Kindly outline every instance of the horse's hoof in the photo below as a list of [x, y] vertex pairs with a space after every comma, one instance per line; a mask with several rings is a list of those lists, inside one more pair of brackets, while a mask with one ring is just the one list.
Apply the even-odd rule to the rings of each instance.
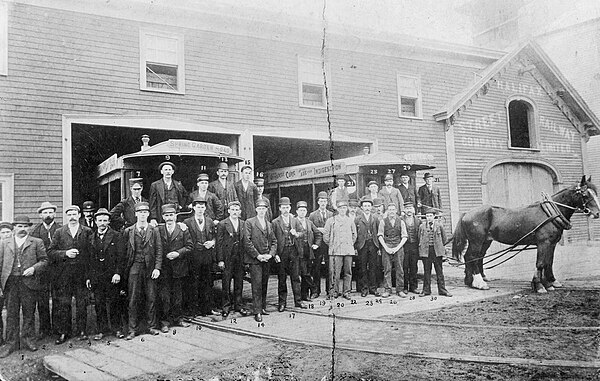
[[547, 293], [546, 287], [545, 289], [542, 285], [541, 287], [536, 290], [536, 292], [540, 294]]
[[556, 280], [552, 282], [551, 285], [552, 286], [555, 288], [561, 288], [565, 286], [558, 281]]
[[490, 281], [485, 275], [483, 276], [482, 277], [483, 281], [487, 282], [491, 282]]
[[551, 285], [545, 288], [547, 289], [545, 290], [550, 291], [554, 291], [555, 289], [555, 287]]
[[472, 287], [477, 289], [484, 290], [489, 290], [489, 286], [487, 284], [482, 278], [480, 274], [474, 274], [473, 277]]

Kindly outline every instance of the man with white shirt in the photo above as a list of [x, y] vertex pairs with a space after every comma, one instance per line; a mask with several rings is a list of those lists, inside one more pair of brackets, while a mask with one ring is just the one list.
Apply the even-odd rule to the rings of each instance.
[[[19, 349], [20, 346], [36, 352], [37, 348], [33, 342], [35, 319], [35, 307], [36, 293], [41, 287], [37, 274], [44, 269], [47, 263], [46, 253], [42, 239], [29, 236], [29, 230], [32, 224], [27, 216], [16, 216], [13, 223], [15, 235], [0, 244], [0, 294], [5, 294], [7, 310], [7, 321], [6, 344], [0, 352], [0, 358], [7, 357], [10, 353]], [[22, 335], [20, 331], [20, 314], [22, 308], [23, 326]]]
[[277, 254], [277, 241], [270, 222], [266, 220], [267, 204], [262, 200], [256, 201], [256, 209], [257, 215], [247, 220], [244, 225], [244, 236], [243, 234], [245, 252], [244, 257], [244, 263], [249, 266], [251, 279], [253, 304], [253, 311], [256, 322], [262, 322], [262, 316], [269, 314], [266, 308], [266, 300], [269, 275], [269, 261]]
[[[225, 319], [231, 311], [233, 303], [233, 310], [239, 312], [244, 316], [250, 314], [242, 305], [243, 280], [244, 276], [243, 249], [244, 220], [240, 219], [241, 209], [240, 201], [231, 201], [228, 208], [229, 217], [223, 220], [217, 225], [216, 242], [216, 251], [218, 267], [223, 270], [222, 285], [223, 296], [222, 299], [222, 314]], [[233, 296], [231, 293], [231, 282], [232, 278], [234, 283]]]
[[206, 208], [205, 215], [212, 219], [216, 226], [225, 216], [225, 209], [227, 206], [222, 204], [218, 197], [215, 194], [208, 190], [209, 182], [209, 176], [205, 173], [200, 173], [197, 177], [197, 185], [198, 189], [191, 193], [189, 196], [187, 204], [190, 205], [197, 199], [206, 201]]
[[300, 224], [303, 234], [300, 235], [300, 264], [301, 286], [301, 299], [305, 301], [311, 301], [310, 296], [317, 291], [315, 283], [312, 276], [315, 257], [314, 250], [318, 249], [322, 241], [322, 235], [312, 221], [306, 218], [308, 206], [307, 202], [303, 201], [299, 201], [296, 205], [297, 218]]
[[85, 284], [87, 267], [89, 262], [90, 248], [93, 231], [79, 223], [81, 214], [78, 205], [72, 205], [65, 208], [67, 224], [56, 230], [53, 237], [52, 242], [48, 250], [48, 255], [52, 262], [56, 264], [53, 268], [56, 272], [53, 276], [54, 296], [53, 300], [57, 308], [55, 328], [59, 336], [55, 343], [62, 344], [67, 340], [71, 333], [71, 327], [72, 313], [71, 306], [72, 296], [76, 301], [76, 316], [77, 330], [80, 340], [87, 340], [86, 327], [87, 319], [86, 300], [89, 295]]
[[241, 206], [241, 213], [240, 218], [243, 220], [256, 216], [255, 203], [259, 196], [257, 187], [252, 181], [252, 168], [247, 165], [242, 167], [241, 172], [241, 179], [235, 183], [235, 188], [237, 196]]
[[118, 231], [121, 231], [130, 226], [136, 223], [135, 210], [135, 204], [143, 201], [148, 202], [141, 194], [143, 190], [143, 178], [129, 178], [129, 184], [131, 193], [130, 196], [122, 200], [110, 211], [111, 217], [111, 224], [113, 228]]
[[228, 181], [229, 169], [227, 162], [219, 162], [217, 169], [217, 173], [218, 179], [214, 181], [209, 184], [208, 189], [210, 192], [214, 193], [221, 202], [224, 208], [229, 205], [229, 202], [234, 201], [239, 201], [235, 188], [234, 184], [230, 181]]
[[177, 212], [186, 205], [187, 199], [187, 193], [181, 182], [173, 179], [172, 177], [177, 167], [171, 162], [167, 161], [160, 164], [158, 168], [162, 175], [162, 178], [152, 183], [150, 189], [149, 203], [150, 211], [150, 224], [155, 227], [159, 224], [163, 222], [161, 209], [164, 204], [172, 204], [176, 205]]
[[[314, 252], [315, 257], [312, 277], [315, 284], [315, 290], [312, 291], [311, 299], [318, 298], [321, 292], [321, 284], [322, 270], [324, 267], [326, 275], [328, 273], [329, 253], [328, 255], [329, 247], [323, 240], [319, 247]], [[309, 220], [316, 226], [321, 235], [323, 234], [326, 221], [333, 216], [333, 213], [327, 209], [328, 197], [327, 192], [321, 191], [318, 195], [317, 202], [320, 207], [309, 215]], [[326, 290], [330, 290], [330, 281], [329, 276], [326, 276]], [[323, 260], [325, 264], [323, 265]]]

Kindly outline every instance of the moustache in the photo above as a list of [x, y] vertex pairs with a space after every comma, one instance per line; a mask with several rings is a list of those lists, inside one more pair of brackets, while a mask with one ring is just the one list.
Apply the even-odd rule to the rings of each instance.
[[47, 225], [48, 223], [48, 225], [54, 221], [54, 217], [50, 216], [47, 216], [43, 218], [43, 220]]

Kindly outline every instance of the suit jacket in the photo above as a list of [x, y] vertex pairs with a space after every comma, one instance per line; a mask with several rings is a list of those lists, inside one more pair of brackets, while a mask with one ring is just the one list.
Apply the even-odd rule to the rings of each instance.
[[[163, 251], [162, 268], [165, 278], [181, 278], [187, 276], [189, 272], [188, 260], [187, 256], [193, 251], [193, 242], [188, 228], [185, 232], [176, 224], [170, 237], [168, 236], [167, 225], [159, 225], [158, 230], [160, 235]], [[167, 254], [174, 251], [179, 253], [179, 257], [172, 260], [167, 259]]]
[[[229, 217], [219, 222], [217, 226], [216, 239], [216, 252], [217, 262], [223, 261], [226, 266], [230, 263], [235, 242], [234, 237], [235, 232], [230, 218]], [[244, 235], [245, 231], [244, 224], [245, 224], [244, 220], [238, 219], [239, 223], [238, 228], [239, 237], [238, 246], [240, 259], [243, 260], [244, 246]]]
[[[214, 220], [220, 221], [225, 218], [225, 211], [223, 203], [219, 199], [213, 192], [207, 191], [205, 197], [201, 199], [206, 200], [206, 208], [205, 215], [209, 217]], [[193, 200], [199, 197], [199, 190], [196, 190], [190, 194], [188, 200], [187, 205], [192, 204]]]
[[[31, 236], [42, 239], [47, 255], [51, 242], [52, 242], [52, 238], [57, 229], [61, 227], [61, 224], [55, 221], [51, 226], [49, 230], [47, 230], [42, 222], [41, 222], [34, 226], [30, 233]], [[53, 280], [54, 273], [55, 273], [51, 267], [50, 261], [49, 260], [46, 267], [45, 265], [42, 272], [38, 275], [42, 284], [51, 284]]]
[[[120, 231], [126, 228], [135, 224], [137, 220], [135, 213], [135, 203], [134, 198], [130, 196], [120, 201], [110, 212], [111, 216], [111, 225], [115, 230]], [[147, 198], [141, 197], [141, 201], [147, 202]]]
[[296, 240], [301, 241], [299, 253], [301, 258], [312, 260], [315, 258], [312, 246], [313, 245], [321, 246], [322, 242], [322, 234], [317, 228], [314, 223], [307, 218], [305, 220], [308, 228], [304, 229], [299, 219], [297, 219], [299, 223], [300, 230], [297, 231], [302, 232], [301, 238], [303, 235], [306, 239], [308, 246], [308, 252], [304, 252], [305, 246], [301, 243], [305, 240], [299, 238]]
[[94, 218], [92, 217], [89, 224], [88, 225], [88, 220], [84, 217], [86, 216], [82, 216], [79, 220], [79, 223], [83, 226], [87, 227], [93, 230], [96, 230], [97, 228]]
[[[440, 257], [445, 255], [445, 249], [444, 245], [448, 242], [446, 234], [443, 226], [438, 220], [434, 220], [433, 224], [434, 238], [434, 248], [436, 257]], [[419, 256], [423, 258], [429, 257], [429, 238], [428, 234], [427, 227], [428, 222], [422, 222], [419, 227]]]
[[97, 231], [92, 236], [91, 243], [89, 271], [87, 278], [91, 280], [93, 284], [97, 284], [101, 283], [106, 285], [110, 282], [114, 274], [118, 274], [123, 277], [123, 268], [125, 264], [125, 246], [120, 233], [110, 228], [105, 233], [103, 240], [100, 240]]
[[398, 188], [403, 198], [404, 203], [405, 202], [411, 202], [416, 210], [417, 206], [417, 204], [419, 201], [417, 190], [415, 186], [411, 184], [410, 183], [407, 189], [404, 185], [400, 184]]
[[[152, 225], [148, 225], [146, 229], [146, 235], [144, 240], [142, 249], [144, 253], [144, 260], [146, 267], [147, 275], [151, 274], [154, 269], [162, 270], [162, 258], [163, 250], [159, 232], [157, 228], [153, 228]], [[124, 231], [123, 238], [126, 242], [127, 256], [125, 271], [128, 276], [130, 270], [134, 263], [135, 257], [135, 243], [136, 225], [132, 225]]]
[[227, 180], [225, 189], [219, 181], [220, 180], [215, 180], [208, 185], [208, 190], [216, 195], [218, 199], [222, 202], [224, 210], [224, 215], [228, 217], [228, 202], [233, 201], [238, 201], [237, 193], [236, 193], [234, 184]]
[[[41, 290], [43, 287], [39, 279], [39, 274], [47, 264], [47, 257], [45, 248], [42, 240], [38, 238], [28, 235], [23, 245], [23, 251], [20, 258], [22, 272], [31, 267], [35, 268], [34, 276], [22, 277], [23, 282], [30, 290]], [[0, 243], [0, 263], [1, 267], [0, 282], [0, 288], [4, 291], [7, 280], [11, 273], [15, 257], [16, 247], [15, 239], [11, 238]]]
[[[65, 225], [57, 229], [52, 239], [52, 242], [48, 250], [48, 255], [52, 264], [52, 268], [57, 273], [53, 277], [55, 283], [62, 285], [70, 284], [74, 278], [84, 281], [88, 271], [91, 241], [94, 233], [91, 229], [80, 224], [75, 237], [71, 237], [69, 226]], [[79, 249], [79, 254], [74, 258], [70, 258], [66, 256], [66, 251], [74, 248]]]
[[249, 182], [246, 192], [243, 188], [242, 180], [238, 180], [234, 185], [238, 199], [241, 204], [241, 219], [245, 220], [252, 217], [256, 216], [256, 207], [255, 203], [258, 197], [258, 190], [256, 186], [253, 182]]
[[193, 245], [193, 251], [189, 257], [189, 263], [192, 267], [192, 269], [202, 265], [212, 265], [215, 261], [215, 248], [207, 249], [204, 246], [204, 242], [215, 240], [215, 229], [213, 220], [206, 216], [204, 216], [205, 222], [204, 220], [203, 230], [200, 230], [198, 223], [196, 221], [195, 216], [192, 216], [183, 221], [188, 227], [191, 237]]
[[267, 205], [267, 210], [266, 215], [265, 217], [267, 221], [271, 222], [273, 218], [273, 211], [272, 213], [271, 204], [268, 195], [263, 194], [262, 196], [258, 197], [257, 196], [257, 201], [260, 199], [265, 201]]
[[244, 242], [245, 251], [244, 258], [244, 263], [251, 264], [259, 264], [261, 263], [256, 257], [263, 254], [269, 254], [274, 257], [277, 253], [277, 239], [270, 222], [266, 221], [266, 227], [263, 229], [257, 217], [252, 217], [245, 222], [244, 227], [245, 227]]
[[365, 217], [364, 213], [362, 214], [358, 214], [354, 221], [356, 226], [357, 232], [357, 237], [356, 241], [354, 245], [357, 250], [361, 250], [364, 246], [367, 240], [368, 232], [370, 226], [372, 238], [371, 239], [375, 246], [375, 247], [379, 247], [379, 242], [377, 236], [378, 232], [379, 220], [377, 216], [372, 213], [370, 214], [370, 218], [368, 222]]
[[324, 228], [325, 224], [327, 220], [328, 219], [333, 216], [332, 212], [328, 210], [326, 210], [326, 217], [324, 220], [319, 209], [316, 210], [310, 213], [309, 218], [315, 225], [318, 228]]
[[[155, 219], [159, 222], [162, 222], [162, 213], [161, 209], [165, 202], [164, 181], [160, 179], [151, 184], [149, 200], [150, 216], [149, 220]], [[187, 193], [180, 181], [172, 179], [172, 185], [175, 189], [177, 196], [177, 204], [182, 207], [186, 207]]]
[[442, 206], [440, 190], [439, 188], [433, 185], [431, 191], [428, 190], [426, 183], [418, 189], [418, 194], [419, 200], [422, 204], [439, 209], [442, 209]]
[[383, 187], [378, 194], [381, 199], [382, 197], [386, 210], [389, 203], [395, 203], [399, 212], [404, 210], [404, 205], [403, 207], [404, 201], [402, 195], [398, 189], [399, 188], [392, 187], [390, 192], [388, 192], [387, 187]]
[[[272, 227], [277, 240], [277, 254], [282, 255], [284, 250], [286, 238], [284, 230], [284, 225], [283, 218], [281, 215], [272, 221]], [[299, 238], [302, 237], [305, 232], [300, 223], [297, 219], [290, 214], [289, 217], [290, 225], [290, 229], [295, 229], [299, 235], [299, 237], [295, 237], [290, 234], [290, 237], [292, 242], [296, 248], [298, 253], [302, 253], [302, 240]]]

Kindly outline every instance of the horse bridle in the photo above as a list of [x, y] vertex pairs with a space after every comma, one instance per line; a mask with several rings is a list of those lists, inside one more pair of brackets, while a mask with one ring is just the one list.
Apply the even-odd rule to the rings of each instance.
[[593, 190], [591, 190], [586, 186], [582, 187], [578, 185], [575, 189], [577, 195], [580, 195], [582, 199], [582, 205], [578, 207], [575, 207], [557, 202], [555, 201], [551, 201], [555, 204], [575, 211], [575, 212], [579, 211], [587, 215], [591, 215], [591, 209], [587, 208], [587, 204], [591, 201], [596, 199], [595, 195], [590, 195], [590, 191], [593, 192]]

